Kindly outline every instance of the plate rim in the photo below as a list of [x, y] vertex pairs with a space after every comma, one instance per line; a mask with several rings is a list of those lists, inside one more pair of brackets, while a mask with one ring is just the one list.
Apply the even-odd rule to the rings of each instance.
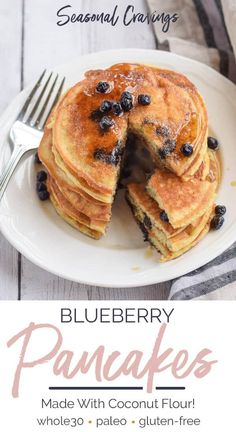
[[[67, 274], [59, 269], [52, 269], [52, 266], [48, 267], [41, 259], [28, 252], [27, 248], [21, 245], [19, 237], [17, 241], [4, 224], [2, 216], [0, 219], [0, 230], [2, 234], [16, 250], [33, 263], [46, 271], [68, 280], [82, 284], [96, 286], [106, 288], [130, 288], [134, 287], [147, 286], [169, 281], [182, 276], [208, 263], [213, 260], [233, 244], [236, 239], [230, 234], [236, 231], [236, 227], [231, 226], [225, 235], [227, 239], [219, 245], [211, 255], [209, 259], [205, 257], [199, 260], [197, 265], [193, 263], [191, 266], [189, 263], [187, 272], [180, 268], [178, 272], [178, 266], [172, 270], [171, 277], [166, 274], [158, 278], [158, 274], [149, 277], [145, 277], [145, 280], [140, 282], [138, 280], [141, 273], [149, 273], [152, 269], [134, 273], [135, 279], [118, 283], [96, 280], [96, 278], [87, 279], [83, 279], [71, 277]], [[236, 90], [235, 84], [217, 71], [209, 66], [196, 60], [176, 54], [171, 52], [151, 49], [128, 48], [124, 49], [115, 49], [98, 51], [80, 56], [80, 58], [74, 58], [69, 62], [65, 62], [50, 69], [56, 71], [61, 68], [70, 67], [82, 58], [86, 61], [98, 55], [107, 56], [119, 53], [124, 54], [135, 53], [141, 56], [148, 53], [155, 56], [159, 55], [166, 58], [175, 58], [179, 60], [183, 60], [191, 65], [197, 64], [198, 67], [202, 67], [206, 69], [217, 78], [220, 78], [228, 88]], [[30, 89], [31, 85], [29, 85], [16, 95], [2, 113], [0, 117], [0, 122], [9, 116], [8, 113], [12, 108], [13, 104], [18, 103], [17, 99], [22, 97]], [[230, 99], [232, 104], [236, 106], [236, 100], [231, 95]], [[163, 262], [162, 266], [166, 265]]]

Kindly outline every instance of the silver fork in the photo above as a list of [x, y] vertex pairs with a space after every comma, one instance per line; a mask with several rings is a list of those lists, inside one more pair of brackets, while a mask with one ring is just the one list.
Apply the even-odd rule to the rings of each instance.
[[62, 91], [65, 79], [64, 77], [60, 83], [57, 92], [53, 98], [53, 91], [58, 80], [58, 76], [57, 74], [51, 85], [52, 72], [48, 77], [40, 93], [39, 92], [40, 87], [46, 74], [46, 70], [45, 70], [33, 88], [10, 130], [9, 137], [13, 145], [13, 150], [10, 158], [3, 172], [0, 176], [0, 202], [3, 196], [10, 179], [18, 163], [24, 154], [32, 150], [37, 149], [43, 134], [43, 129], [50, 113], [53, 107], [56, 103]]

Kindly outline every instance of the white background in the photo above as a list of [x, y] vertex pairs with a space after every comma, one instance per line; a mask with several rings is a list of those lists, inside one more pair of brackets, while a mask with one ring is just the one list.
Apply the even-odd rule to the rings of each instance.
[[[84, 417], [86, 422], [91, 419], [93, 423], [74, 430], [88, 431], [122, 429], [126, 431], [141, 430], [138, 426], [138, 418], [148, 415], [153, 418], [158, 416], [165, 417], [200, 417], [201, 426], [189, 426], [184, 428], [160, 426], [158, 430], [179, 431], [199, 431], [204, 432], [226, 430], [230, 432], [235, 430], [235, 406], [234, 387], [236, 380], [234, 331], [236, 322], [234, 302], [185, 302], [152, 302], [134, 303], [130, 304], [117, 302], [76, 303], [62, 302], [29, 302], [22, 304], [21, 308], [14, 302], [0, 302], [0, 324], [1, 328], [0, 347], [1, 368], [0, 372], [1, 430], [11, 432], [17, 429], [26, 432], [36, 432], [40, 430], [60, 431], [73, 430], [72, 428], [59, 427], [37, 428], [35, 421], [36, 416], [71, 417], [75, 415]], [[53, 360], [40, 366], [24, 370], [21, 377], [19, 398], [13, 399], [11, 395], [14, 374], [19, 357], [22, 342], [18, 341], [9, 349], [6, 345], [7, 341], [28, 325], [32, 321], [36, 323], [50, 323], [58, 326], [63, 334], [63, 344], [62, 349], [75, 351], [74, 365], [84, 350], [91, 352], [101, 344], [105, 344], [107, 354], [119, 349], [124, 355], [134, 349], [144, 350], [146, 358], [150, 357], [160, 324], [60, 324], [60, 307], [77, 307], [81, 312], [86, 307], [92, 310], [96, 307], [148, 307], [165, 308], [169, 311], [173, 306], [175, 309], [168, 324], [162, 350], [173, 346], [175, 354], [181, 349], [187, 349], [192, 358], [205, 347], [214, 351], [210, 358], [219, 360], [208, 376], [199, 380], [192, 375], [184, 380], [175, 380], [169, 370], [155, 376], [154, 386], [186, 386], [186, 391], [164, 391], [147, 394], [145, 390], [140, 392], [93, 392], [48, 392], [48, 386], [90, 386], [99, 385], [94, 378], [93, 368], [87, 375], [78, 375], [71, 381], [52, 374]], [[175, 399], [186, 400], [195, 398], [195, 410], [187, 410], [144, 411], [136, 410], [74, 410], [40, 410], [41, 397], [60, 400], [66, 398], [76, 400], [77, 397], [99, 397], [103, 399], [114, 397], [121, 399], [150, 399], [168, 397]], [[53, 340], [41, 332], [40, 336], [34, 337], [31, 347], [32, 352], [28, 352], [28, 361], [35, 359], [52, 347]], [[103, 427], [96, 429], [94, 425], [96, 417], [127, 417], [128, 427]], [[128, 377], [121, 377], [116, 381], [110, 383], [103, 381], [100, 385], [127, 386], [146, 386], [146, 378], [139, 381]], [[143, 430], [156, 430], [153, 426]], [[131, 424], [132, 419], [136, 420], [136, 424]]]

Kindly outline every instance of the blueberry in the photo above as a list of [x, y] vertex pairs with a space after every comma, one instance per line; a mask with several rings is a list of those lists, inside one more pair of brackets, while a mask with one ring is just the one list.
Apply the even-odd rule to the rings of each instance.
[[182, 145], [181, 150], [182, 154], [187, 157], [191, 156], [193, 152], [193, 147], [188, 143], [186, 143]]
[[143, 222], [144, 226], [148, 229], [152, 229], [152, 223], [149, 217], [145, 214]]
[[144, 94], [140, 94], [138, 97], [138, 103], [141, 105], [149, 105], [151, 102], [151, 97], [148, 95]]
[[118, 140], [115, 147], [112, 152], [112, 154], [114, 154], [120, 156], [124, 153], [124, 148], [122, 144], [123, 144], [122, 140]]
[[160, 148], [158, 151], [158, 152], [160, 159], [165, 159], [169, 154], [170, 153], [168, 148], [166, 147], [162, 147], [164, 148]]
[[103, 116], [99, 124], [100, 124], [101, 129], [104, 131], [108, 131], [114, 124], [113, 120], [109, 117], [107, 116]]
[[45, 183], [43, 182], [37, 182], [36, 184], [36, 188], [37, 192], [39, 192], [47, 190], [47, 187]]
[[170, 153], [174, 151], [176, 147], [176, 141], [174, 140], [168, 139], [164, 141], [165, 150], [166, 148], [169, 152]]
[[103, 101], [100, 107], [100, 111], [103, 113], [105, 113], [111, 110], [112, 106], [112, 103], [110, 101], [106, 100], [104, 101]]
[[90, 116], [91, 119], [96, 122], [100, 122], [101, 118], [102, 118], [103, 114], [100, 110], [101, 109], [97, 109], [93, 111], [92, 112]]
[[216, 150], [218, 148], [219, 144], [217, 139], [209, 136], [207, 141], [208, 145], [209, 148], [213, 150]]
[[107, 155], [105, 161], [106, 163], [117, 166], [120, 160], [120, 155], [118, 153], [114, 152], [111, 152], [113, 153]]
[[42, 170], [38, 172], [37, 175], [37, 181], [39, 182], [43, 182], [47, 180], [47, 175], [46, 171]]
[[105, 161], [106, 157], [106, 152], [102, 149], [99, 148], [95, 150], [94, 153], [94, 157], [95, 159]]
[[215, 208], [215, 214], [221, 216], [223, 216], [226, 212], [226, 207], [222, 205], [217, 205]]
[[164, 126], [160, 126], [156, 128], [156, 134], [160, 136], [168, 136], [169, 132], [169, 131], [168, 127]]
[[117, 165], [119, 162], [124, 150], [125, 149], [121, 147], [122, 141], [119, 140], [116, 145], [116, 146], [112, 151], [112, 152], [107, 154], [106, 158], [106, 162], [110, 164]]
[[39, 158], [38, 152], [35, 153], [34, 162], [37, 164], [41, 164], [41, 162]]
[[133, 103], [132, 99], [124, 98], [121, 101], [121, 105], [122, 109], [126, 112], [130, 111], [133, 107]]
[[95, 150], [94, 153], [94, 158], [103, 162], [107, 164], [117, 165], [119, 163], [121, 154], [122, 154], [123, 151], [124, 150], [116, 146], [111, 153], [107, 153], [106, 150], [105, 150], [101, 148]]
[[133, 98], [131, 93], [127, 91], [126, 91], [122, 93], [121, 98], [121, 99], [125, 98], [126, 99], [132, 100], [132, 98]]
[[169, 219], [167, 214], [164, 210], [160, 212], [160, 219], [165, 222], [169, 222]]
[[155, 124], [153, 120], [153, 119], [146, 117], [145, 117], [143, 121], [143, 125], [144, 124], [154, 125]]
[[122, 93], [120, 102], [121, 104], [122, 109], [126, 112], [130, 111], [133, 107], [133, 98], [131, 93], [127, 91]]
[[144, 241], [148, 241], [149, 240], [149, 236], [148, 231], [144, 225], [145, 224], [143, 224], [140, 222], [138, 222], [138, 224], [143, 234], [143, 237]]
[[213, 217], [211, 221], [211, 228], [215, 230], [219, 230], [222, 226], [224, 222], [224, 217], [222, 216], [217, 215]]
[[123, 112], [121, 104], [118, 102], [114, 102], [112, 105], [112, 110], [114, 114], [118, 116]]
[[43, 190], [43, 191], [38, 192], [38, 196], [41, 201], [46, 201], [49, 197], [49, 192], [47, 190]]
[[99, 82], [96, 87], [97, 92], [100, 93], [106, 93], [110, 86], [108, 82]]

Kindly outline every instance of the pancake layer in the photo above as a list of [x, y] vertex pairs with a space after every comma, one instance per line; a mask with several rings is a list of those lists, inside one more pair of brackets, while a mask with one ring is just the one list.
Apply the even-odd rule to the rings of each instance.
[[209, 230], [209, 225], [213, 209], [213, 205], [210, 205], [204, 215], [195, 219], [192, 223], [178, 229], [174, 229], [170, 223], [162, 221], [160, 217], [161, 210], [157, 203], [148, 195], [145, 189], [142, 185], [130, 184], [127, 190], [127, 199], [130, 205], [135, 218], [144, 233], [145, 239], [149, 241], [161, 254], [161, 261], [163, 262], [180, 256], [194, 246]]

